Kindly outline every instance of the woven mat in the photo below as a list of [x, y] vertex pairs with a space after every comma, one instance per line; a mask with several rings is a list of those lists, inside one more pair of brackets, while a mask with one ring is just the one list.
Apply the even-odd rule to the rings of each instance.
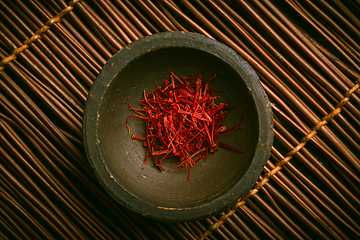
[[[0, 210], [0, 239], [45, 239], [49, 238], [80, 239], [200, 239], [294, 239], [319, 238], [351, 239], [360, 238], [360, 176], [360, 92], [359, 88], [360, 56], [360, 22], [357, 17], [360, 7], [360, 2], [321, 1], [317, 2], [279, 1], [134, 1], [40, 1], [0, 1], [0, 180], [1, 195]], [[199, 221], [182, 223], [162, 223], [144, 218], [114, 202], [98, 185], [88, 164], [83, 150], [81, 129], [82, 113], [89, 89], [107, 60], [127, 44], [140, 38], [162, 31], [190, 31], [197, 32], [227, 44], [252, 65], [258, 74], [273, 106], [275, 129], [275, 141], [270, 158], [254, 188], [232, 208], [220, 215]]]

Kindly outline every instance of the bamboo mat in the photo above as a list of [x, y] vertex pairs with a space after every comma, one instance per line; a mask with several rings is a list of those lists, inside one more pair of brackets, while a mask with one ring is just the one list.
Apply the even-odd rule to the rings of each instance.
[[[299, 1], [295, 0], [279, 1], [230, 1], [218, 0], [196, 1], [176, 0], [142, 1], [117, 0], [107, 1], [74, 0], [69, 2], [62, 0], [0, 0], [0, 142], [0, 239], [257, 239], [360, 239], [360, 89], [360, 22], [358, 17], [360, 1]], [[161, 31], [194, 31], [227, 44], [252, 65], [258, 74], [272, 104], [274, 114], [275, 140], [270, 157], [257, 183], [251, 191], [232, 208], [220, 215], [198, 221], [179, 223], [163, 223], [147, 219], [125, 209], [110, 198], [99, 186], [88, 164], [83, 150], [81, 126], [83, 109], [89, 89], [102, 67], [110, 57], [132, 41]]]

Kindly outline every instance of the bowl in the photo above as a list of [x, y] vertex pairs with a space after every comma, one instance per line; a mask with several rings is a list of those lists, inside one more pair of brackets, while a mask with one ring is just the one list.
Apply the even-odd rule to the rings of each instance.
[[[100, 183], [113, 198], [126, 207], [146, 217], [168, 222], [177, 222], [199, 220], [219, 213], [231, 207], [253, 187], [269, 156], [273, 140], [273, 131], [272, 110], [266, 94], [260, 83], [257, 75], [251, 66], [233, 50], [224, 44], [199, 34], [186, 32], [165, 32], [142, 38], [126, 46], [106, 63], [90, 90], [85, 106], [83, 126], [83, 137], [85, 149], [88, 159]], [[240, 121], [242, 111], [244, 117], [241, 124], [242, 128], [220, 140], [246, 152], [242, 153], [222, 148], [198, 162], [198, 166], [191, 168], [191, 179], [189, 182], [187, 171], [171, 170], [177, 162], [177, 158], [165, 160], [162, 164], [164, 171], [160, 171], [150, 156], [147, 165], [143, 164], [147, 150], [142, 141], [132, 140], [125, 123], [127, 118], [134, 113], [127, 106], [127, 97], [132, 106], [141, 108], [137, 101], [143, 99], [143, 89], [148, 93], [153, 92], [156, 87], [155, 82], [162, 84], [165, 79], [169, 79], [170, 70], [179, 76], [187, 76], [204, 72], [204, 79], [216, 74], [216, 78], [211, 81], [212, 89], [228, 91], [219, 93], [221, 102], [227, 102], [230, 106], [239, 105], [229, 111], [224, 125], [230, 127]], [[145, 136], [145, 125], [140, 123], [141, 119], [132, 118], [129, 122], [132, 134]]]

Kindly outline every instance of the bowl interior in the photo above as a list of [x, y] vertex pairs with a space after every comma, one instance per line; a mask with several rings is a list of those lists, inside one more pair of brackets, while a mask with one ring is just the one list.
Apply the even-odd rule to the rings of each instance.
[[[114, 77], [103, 96], [99, 112], [98, 131], [99, 150], [108, 174], [107, 178], [112, 178], [120, 187], [117, 194], [129, 194], [136, 199], [164, 208], [191, 208], [210, 202], [229, 191], [244, 175], [253, 160], [259, 135], [259, 127], [258, 115], [252, 95], [238, 72], [217, 56], [201, 49], [181, 47], [167, 47], [153, 50], [139, 56], [130, 62]], [[181, 172], [179, 168], [171, 172], [178, 160], [174, 158], [165, 161], [161, 164], [165, 170], [161, 172], [155, 165], [153, 160], [150, 156], [147, 165], [143, 164], [147, 150], [142, 141], [132, 140], [125, 124], [126, 119], [135, 112], [129, 110], [126, 99], [130, 96], [129, 102], [134, 107], [141, 108], [136, 100], [143, 100], [143, 90], [149, 93], [155, 90], [156, 86], [155, 82], [161, 85], [165, 79], [169, 79], [170, 70], [180, 77], [204, 72], [204, 79], [216, 74], [216, 78], [212, 80], [211, 85], [214, 90], [228, 90], [221, 93], [219, 102], [227, 102], [230, 106], [237, 105], [239, 106], [230, 110], [224, 125], [229, 128], [241, 120], [240, 110], [244, 116], [241, 128], [220, 140], [238, 149], [244, 150], [245, 154], [221, 148], [213, 154], [209, 153], [208, 159], [199, 161], [197, 167], [191, 168], [191, 181], [188, 181], [188, 172], [184, 167]], [[140, 118], [132, 118], [129, 122], [131, 133], [145, 137], [145, 125]]]

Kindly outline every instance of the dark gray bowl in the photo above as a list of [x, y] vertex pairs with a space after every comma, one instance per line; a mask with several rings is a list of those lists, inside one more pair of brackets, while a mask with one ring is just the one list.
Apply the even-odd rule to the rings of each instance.
[[[99, 181], [111, 196], [126, 207], [147, 217], [169, 222], [197, 220], [214, 215], [231, 207], [253, 187], [269, 156], [273, 140], [273, 130], [272, 113], [269, 101], [252, 67], [234, 51], [225, 45], [214, 40], [195, 33], [174, 32], [166, 32], [142, 38], [128, 45], [108, 61], [90, 90], [85, 108], [83, 128], [85, 151]], [[242, 128], [220, 140], [246, 152], [243, 154], [222, 148], [214, 154], [209, 154], [207, 161], [202, 160], [198, 162], [198, 167], [191, 168], [191, 181], [188, 181], [188, 172], [177, 169], [171, 172], [178, 159], [170, 159], [162, 164], [165, 170], [161, 172], [154, 164], [150, 156], [147, 166], [143, 164], [147, 150], [142, 141], [132, 140], [124, 122], [133, 112], [128, 109], [126, 99], [130, 96], [130, 104], [135, 107], [139, 107], [137, 100], [143, 99], [143, 90], [149, 93], [156, 89], [155, 81], [160, 85], [165, 79], [169, 79], [170, 70], [179, 76], [187, 76], [204, 72], [205, 80], [216, 73], [217, 77], [211, 83], [212, 89], [229, 91], [220, 94], [221, 102], [228, 102], [229, 106], [238, 105], [238, 107], [230, 110], [224, 125], [230, 128], [240, 120], [240, 110], [244, 115]], [[145, 125], [137, 123], [142, 119], [132, 118], [129, 123], [132, 133], [141, 136], [145, 136]]]

